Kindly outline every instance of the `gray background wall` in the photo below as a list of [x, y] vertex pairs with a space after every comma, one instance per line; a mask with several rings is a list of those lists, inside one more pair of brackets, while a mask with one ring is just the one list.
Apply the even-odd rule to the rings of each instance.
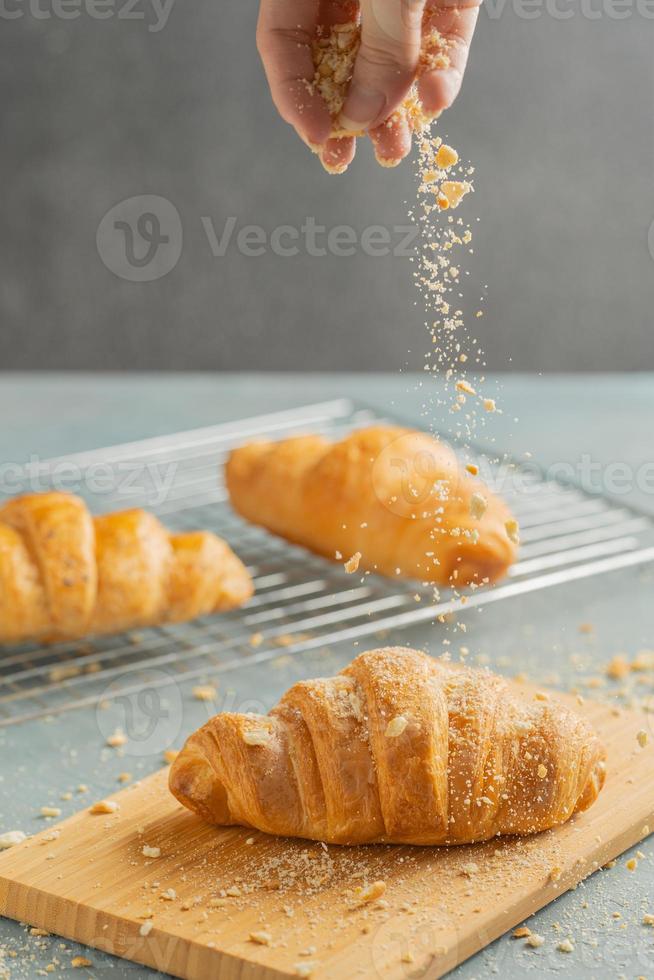
[[[39, 0], [49, 19], [34, 16], [24, 0], [5, 0], [4, 9], [22, 14], [14, 19], [0, 18], [1, 150], [0, 366], [4, 368], [185, 369], [375, 369], [420, 366], [427, 342], [407, 260], [392, 256], [245, 256], [232, 244], [222, 258], [213, 256], [200, 218], [211, 218], [219, 235], [228, 216], [270, 230], [283, 223], [298, 227], [310, 216], [323, 225], [404, 225], [415, 187], [410, 163], [391, 171], [379, 169], [366, 146], [346, 177], [329, 177], [273, 111], [254, 46], [255, 4], [176, 0], [165, 27], [155, 33], [151, 0], [139, 0], [131, 15], [145, 14], [147, 20], [125, 19], [125, 0], [106, 0], [104, 21], [84, 13], [64, 21], [46, 0]], [[474, 309], [481, 284], [489, 284], [487, 316], [474, 324], [493, 369], [653, 369], [654, 262], [648, 248], [648, 230], [654, 214], [653, 75], [654, 2], [645, 0], [585, 0], [586, 14], [570, 0], [557, 0], [570, 19], [555, 16], [536, 0], [522, 17], [516, 0], [484, 9], [462, 95], [438, 128], [477, 168], [475, 193], [466, 214], [480, 217], [469, 281], [469, 308]], [[170, 273], [152, 282], [132, 282], [112, 273], [100, 259], [96, 245], [97, 225], [112, 206], [135, 195], [162, 195], [178, 209], [183, 230], [182, 254]]]

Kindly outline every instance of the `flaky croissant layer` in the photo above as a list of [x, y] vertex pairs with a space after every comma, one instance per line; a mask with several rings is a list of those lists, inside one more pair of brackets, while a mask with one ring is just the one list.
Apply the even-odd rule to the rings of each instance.
[[463, 668], [406, 648], [387, 648], [363, 653], [335, 677], [301, 682], [293, 686], [269, 715], [219, 713], [189, 738], [170, 770], [170, 789], [180, 802], [210, 823], [251, 827], [273, 834], [308, 838], [338, 844], [391, 843], [418, 844], [460, 844], [486, 840], [496, 835], [531, 834], [556, 826], [594, 803], [605, 777], [605, 749], [586, 722], [555, 701], [529, 701], [492, 673]]
[[93, 518], [81, 497], [54, 492], [17, 497], [0, 507], [0, 643], [17, 643], [29, 640], [62, 640], [183, 621], [243, 604], [253, 592], [250, 575], [225, 542], [208, 531], [171, 535], [151, 513], [135, 509]]
[[243, 517], [330, 559], [346, 559], [358, 553], [361, 568], [394, 577], [402, 576], [440, 584], [480, 584], [502, 578], [516, 557], [517, 548], [506, 527], [512, 516], [503, 501], [461, 467], [453, 451], [444, 443], [423, 432], [391, 426], [376, 426], [352, 432], [336, 444], [314, 435], [296, 437], [278, 442], [252, 442], [232, 452], [227, 462], [226, 479], [232, 505]]

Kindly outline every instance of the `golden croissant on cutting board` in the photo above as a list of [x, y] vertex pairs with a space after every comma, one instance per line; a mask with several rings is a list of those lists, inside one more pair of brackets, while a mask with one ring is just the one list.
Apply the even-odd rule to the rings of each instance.
[[425, 433], [396, 427], [378, 426], [356, 431], [335, 444], [317, 435], [301, 436], [278, 442], [252, 442], [232, 452], [226, 465], [226, 482], [232, 504], [237, 512], [254, 523], [326, 557], [347, 560], [359, 553], [359, 567], [391, 576], [399, 575], [439, 584], [464, 584], [494, 581], [504, 575], [517, 554], [515, 521], [505, 504], [461, 466], [450, 447]]
[[219, 713], [190, 737], [172, 765], [168, 783], [177, 800], [212, 824], [249, 826], [271, 834], [301, 837], [339, 844], [392, 843], [415, 844], [461, 844], [485, 840], [496, 835], [530, 834], [557, 826], [594, 803], [605, 778], [605, 750], [589, 724], [555, 701], [532, 700], [492, 673], [464, 668], [410, 649], [388, 648], [363, 653], [334, 678], [297, 682], [268, 715]]
[[152, 515], [138, 508], [94, 518], [81, 498], [65, 493], [54, 492], [16, 497], [0, 507], [0, 643], [16, 643], [32, 640], [64, 640], [182, 621], [239, 606], [251, 596], [253, 589], [250, 575], [225, 542], [208, 531], [172, 534]]

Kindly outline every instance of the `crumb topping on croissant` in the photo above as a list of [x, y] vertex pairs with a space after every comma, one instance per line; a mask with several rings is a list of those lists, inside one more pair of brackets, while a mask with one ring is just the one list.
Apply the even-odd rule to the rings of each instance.
[[170, 533], [150, 512], [134, 509], [93, 518], [82, 498], [70, 494], [53, 492], [16, 497], [0, 507], [0, 643], [17, 643], [37, 639], [62, 640], [187, 620], [243, 604], [253, 592], [250, 575], [225, 542], [210, 532]]
[[489, 839], [495, 835], [530, 834], [559, 825], [594, 802], [605, 780], [605, 750], [588, 723], [555, 701], [530, 701], [514, 692], [503, 679], [488, 672], [469, 669], [406, 648], [387, 648], [363, 653], [337, 676], [294, 684], [268, 716], [225, 713], [216, 716], [189, 738], [170, 771], [170, 789], [179, 801], [211, 823], [252, 827], [272, 834], [302, 837], [340, 844], [387, 842], [414, 844], [460, 844]]

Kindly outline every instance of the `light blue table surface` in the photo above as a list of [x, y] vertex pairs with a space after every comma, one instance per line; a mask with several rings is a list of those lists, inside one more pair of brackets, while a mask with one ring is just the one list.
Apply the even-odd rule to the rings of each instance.
[[[342, 396], [352, 397], [420, 423], [426, 398], [438, 392], [438, 383], [419, 376], [395, 375], [19, 375], [0, 375], [0, 465], [104, 446]], [[622, 499], [654, 513], [654, 376], [506, 376], [487, 379], [504, 413], [492, 415], [479, 437], [499, 451], [529, 452], [546, 467], [565, 466], [594, 481], [603, 481]], [[568, 684], [580, 674], [596, 673], [617, 651], [632, 656], [640, 649], [654, 647], [653, 568], [642, 566], [490, 605], [459, 618], [468, 626], [465, 641], [471, 652], [509, 674], [524, 670], [538, 680]], [[626, 854], [612, 870], [601, 871], [536, 915], [529, 925], [547, 940], [537, 951], [505, 936], [452, 973], [458, 978], [543, 976], [654, 978], [654, 929], [641, 924], [644, 911], [654, 912], [654, 849], [649, 840], [640, 846], [645, 855], [634, 874], [625, 869]], [[30, 834], [44, 827], [38, 811], [45, 804], [60, 806], [65, 817], [85, 804], [87, 797], [61, 801], [60, 794], [86, 782], [94, 799], [117, 790], [117, 775], [127, 768], [139, 777], [160, 766], [161, 752], [122, 759], [106, 748], [104, 732], [113, 722], [111, 713], [100, 721], [96, 709], [82, 709], [53, 718], [0, 729], [0, 832], [18, 828]], [[94, 967], [74, 972], [69, 963], [80, 947], [53, 937], [36, 940], [20, 924], [0, 921], [0, 945], [8, 950], [0, 964], [12, 978], [36, 976], [56, 959], [54, 976], [87, 974], [112, 978], [154, 976], [152, 972], [93, 950], [85, 952]], [[338, 670], [356, 652], [350, 643], [296, 656], [290, 665], [278, 670], [243, 666], [221, 680], [241, 700], [256, 696], [268, 708], [295, 678]], [[447, 634], [419, 626], [402, 629], [393, 641], [440, 652]], [[189, 685], [179, 684], [183, 732], [188, 732], [207, 718], [208, 706], [192, 699]], [[566, 936], [575, 939], [575, 953], [559, 953], [557, 943]], [[580, 633], [581, 622], [593, 623], [593, 633]]]

